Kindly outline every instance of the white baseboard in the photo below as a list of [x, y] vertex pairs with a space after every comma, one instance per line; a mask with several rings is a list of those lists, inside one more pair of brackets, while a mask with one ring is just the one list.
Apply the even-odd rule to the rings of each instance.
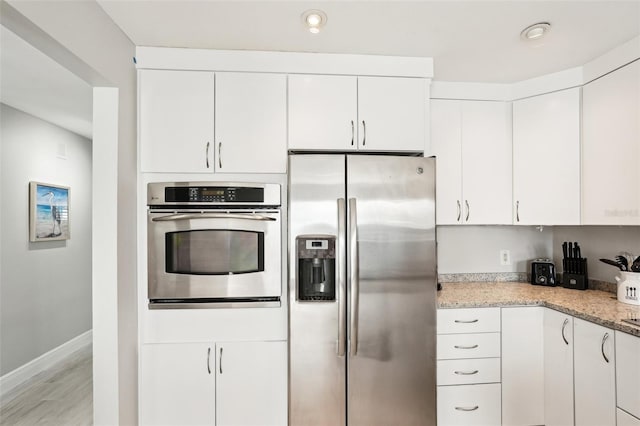
[[27, 363], [0, 377], [0, 398], [3, 398], [16, 387], [48, 368], [59, 362], [74, 352], [92, 343], [92, 329], [70, 340]]

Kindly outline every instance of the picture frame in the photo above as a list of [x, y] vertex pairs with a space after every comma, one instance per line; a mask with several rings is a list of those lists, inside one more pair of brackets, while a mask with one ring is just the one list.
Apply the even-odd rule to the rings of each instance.
[[69, 213], [70, 193], [70, 187], [45, 183], [41, 182], [29, 181], [30, 201], [29, 205], [30, 241], [33, 242], [56, 241], [70, 239], [70, 217]]

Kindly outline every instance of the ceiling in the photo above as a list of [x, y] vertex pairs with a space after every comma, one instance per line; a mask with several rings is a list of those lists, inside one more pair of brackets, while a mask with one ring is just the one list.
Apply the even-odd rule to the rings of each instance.
[[92, 87], [56, 62], [3, 26], [0, 26], [0, 76], [0, 102], [86, 137], [92, 139]]
[[[367, 54], [380, 55], [434, 57], [435, 80], [511, 83], [581, 65], [640, 34], [640, 0], [626, 1], [607, 0], [531, 1], [518, 0], [490, 1], [314, 1], [194, 1], [184, 0], [126, 1], [98, 0], [99, 4], [136, 46], [147, 46], [247, 50]], [[327, 25], [318, 35], [311, 34], [303, 26], [301, 16], [306, 9], [321, 9], [328, 17]], [[553, 27], [543, 41], [535, 43], [522, 41], [519, 33], [527, 26], [540, 21], [549, 21]]]

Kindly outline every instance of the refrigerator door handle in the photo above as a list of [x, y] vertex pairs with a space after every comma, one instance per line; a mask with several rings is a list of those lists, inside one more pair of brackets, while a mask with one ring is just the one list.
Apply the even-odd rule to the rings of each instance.
[[338, 240], [336, 246], [336, 256], [338, 260], [338, 308], [339, 312], [338, 319], [338, 331], [337, 356], [344, 356], [346, 352], [346, 309], [344, 304], [346, 300], [346, 287], [345, 283], [346, 275], [346, 257], [342, 252], [346, 247], [346, 231], [345, 227], [346, 209], [345, 199], [341, 198], [337, 200], [338, 212]]
[[350, 281], [351, 299], [350, 322], [350, 356], [356, 356], [358, 347], [358, 321], [359, 299], [359, 275], [358, 252], [358, 240], [357, 217], [356, 198], [349, 198], [350, 250]]

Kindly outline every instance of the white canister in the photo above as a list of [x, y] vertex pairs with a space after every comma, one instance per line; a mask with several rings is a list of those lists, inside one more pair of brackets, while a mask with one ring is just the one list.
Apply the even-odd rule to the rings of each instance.
[[617, 283], [617, 299], [621, 302], [634, 305], [640, 305], [640, 273], [634, 272], [625, 272], [619, 271], [620, 277], [616, 276], [615, 279]]

